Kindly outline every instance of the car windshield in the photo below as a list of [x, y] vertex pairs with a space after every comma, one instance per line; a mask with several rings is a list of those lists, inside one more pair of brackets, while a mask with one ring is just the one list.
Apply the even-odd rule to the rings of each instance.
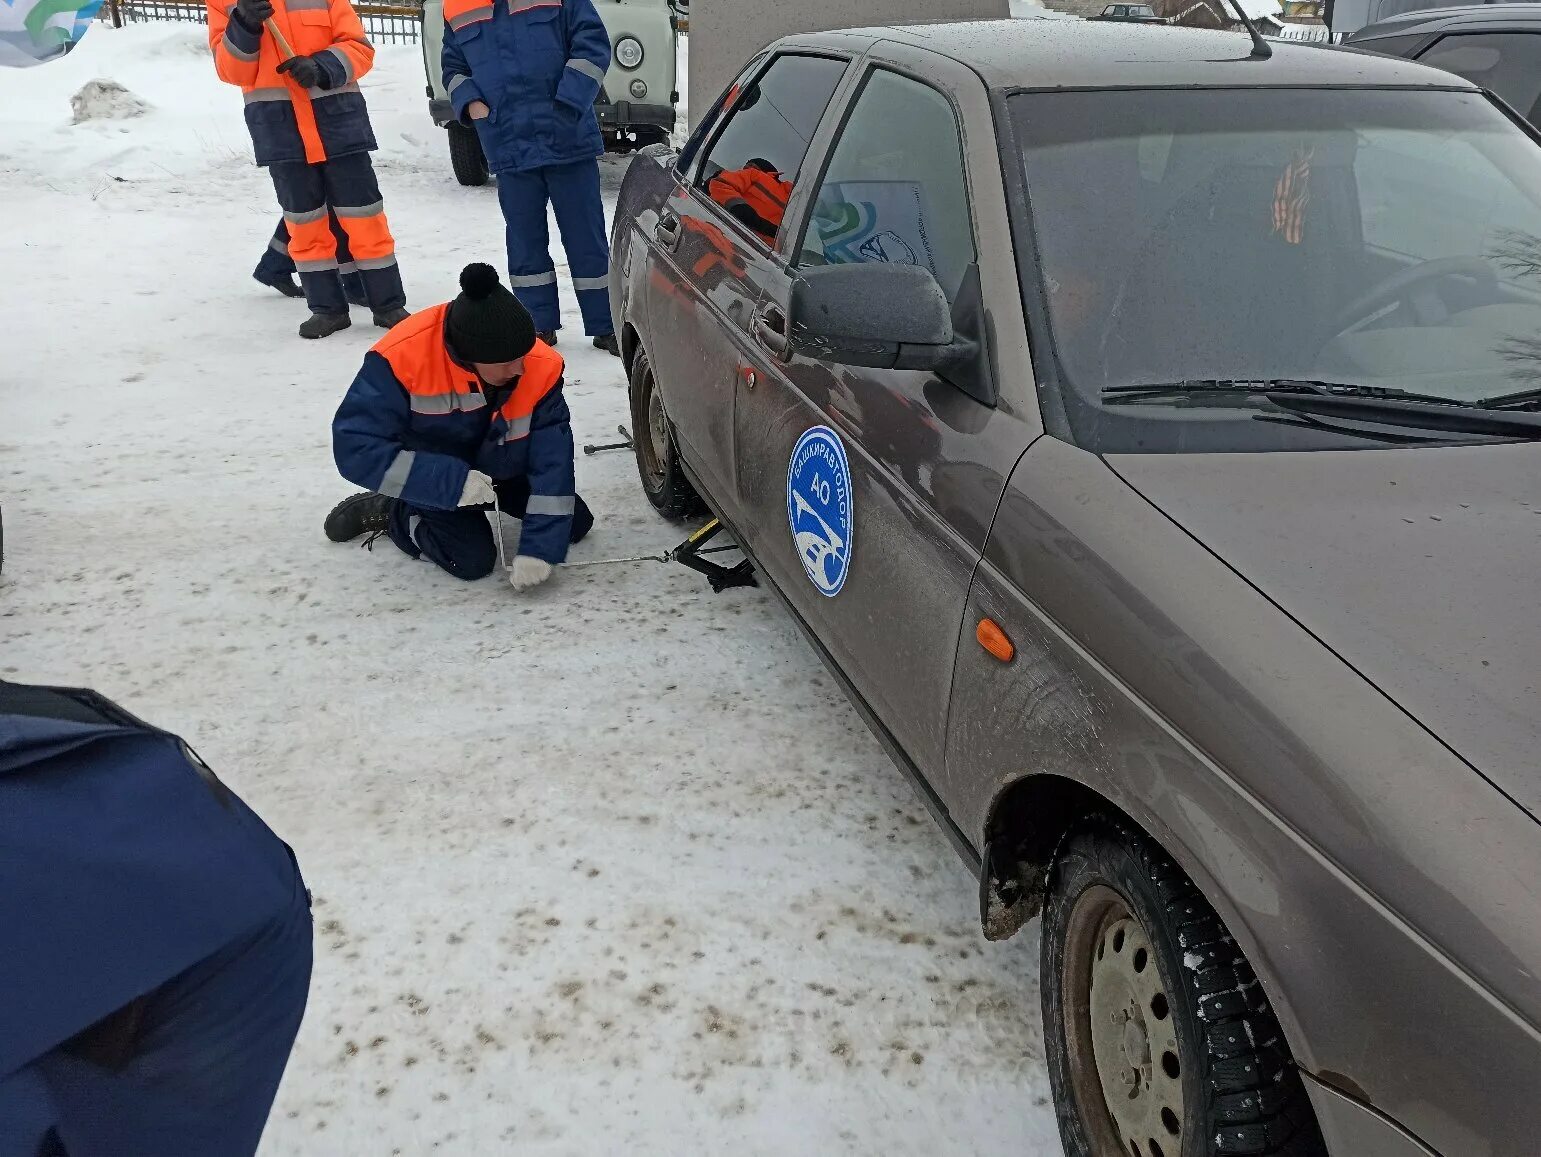
[[1267, 449], [1326, 443], [1326, 435], [1253, 420], [1269, 405], [1259, 394], [1243, 404], [1211, 388], [1201, 397], [1154, 393], [1138, 405], [1108, 396], [1140, 385], [1298, 380], [1395, 390], [1465, 403], [1541, 387], [1541, 147], [1479, 94], [1437, 90], [1159, 90], [1020, 93], [1010, 103], [1031, 213], [1038, 269], [1053, 339], [1054, 363], [1043, 376], [1059, 382], [1076, 439], [1099, 450]]

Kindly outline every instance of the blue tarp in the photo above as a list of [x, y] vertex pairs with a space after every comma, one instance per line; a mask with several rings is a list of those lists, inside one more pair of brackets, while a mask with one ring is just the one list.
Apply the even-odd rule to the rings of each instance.
[[0, 682], [0, 994], [0, 1157], [35, 1157], [51, 1129], [69, 1157], [233, 1157], [254, 1152], [302, 1015], [312, 965], [309, 899], [291, 851], [174, 736], [142, 724], [92, 692], [57, 692]]

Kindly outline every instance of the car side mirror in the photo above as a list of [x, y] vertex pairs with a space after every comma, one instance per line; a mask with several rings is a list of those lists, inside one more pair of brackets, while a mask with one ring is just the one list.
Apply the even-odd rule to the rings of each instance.
[[955, 304], [951, 305], [931, 272], [920, 266], [874, 262], [806, 267], [798, 271], [788, 308], [789, 353], [820, 361], [878, 369], [912, 370], [936, 373], [985, 405], [995, 405], [995, 393], [978, 331], [982, 314], [977, 266], [969, 266]]

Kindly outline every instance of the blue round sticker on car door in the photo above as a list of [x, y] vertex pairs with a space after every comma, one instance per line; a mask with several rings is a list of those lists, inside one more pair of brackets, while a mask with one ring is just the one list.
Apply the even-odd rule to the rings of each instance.
[[837, 434], [827, 426], [809, 428], [798, 441], [790, 459], [787, 485], [789, 526], [805, 572], [821, 594], [832, 598], [840, 592], [849, 572], [853, 539], [853, 510], [850, 474], [845, 449]]

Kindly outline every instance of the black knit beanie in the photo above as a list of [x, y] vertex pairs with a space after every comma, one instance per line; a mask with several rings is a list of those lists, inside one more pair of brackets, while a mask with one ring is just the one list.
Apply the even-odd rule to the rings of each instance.
[[495, 268], [484, 263], [472, 263], [464, 268], [460, 277], [461, 293], [449, 306], [446, 329], [448, 341], [454, 353], [465, 362], [487, 364], [504, 363], [524, 357], [536, 343], [536, 330], [530, 314], [509, 289], [501, 285]]

